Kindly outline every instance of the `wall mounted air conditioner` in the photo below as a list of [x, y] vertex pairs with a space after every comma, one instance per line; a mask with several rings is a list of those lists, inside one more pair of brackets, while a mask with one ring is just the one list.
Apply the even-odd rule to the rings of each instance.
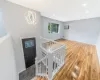
[[64, 28], [65, 29], [69, 29], [69, 25], [65, 25]]

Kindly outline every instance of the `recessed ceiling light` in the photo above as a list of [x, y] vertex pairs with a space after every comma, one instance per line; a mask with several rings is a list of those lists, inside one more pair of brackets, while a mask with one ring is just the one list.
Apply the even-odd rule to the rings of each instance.
[[86, 7], [88, 5], [85, 3], [81, 5], [84, 7]]

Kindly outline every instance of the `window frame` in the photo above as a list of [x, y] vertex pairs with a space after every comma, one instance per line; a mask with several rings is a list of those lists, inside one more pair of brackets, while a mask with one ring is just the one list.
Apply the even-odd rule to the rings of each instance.
[[[60, 25], [57, 23], [49, 22], [48, 25], [48, 33], [53, 34], [59, 34], [60, 30]], [[51, 32], [51, 24], [55, 24], [59, 26], [57, 26], [58, 28], [58, 32]], [[50, 26], [50, 30], [49, 28]]]

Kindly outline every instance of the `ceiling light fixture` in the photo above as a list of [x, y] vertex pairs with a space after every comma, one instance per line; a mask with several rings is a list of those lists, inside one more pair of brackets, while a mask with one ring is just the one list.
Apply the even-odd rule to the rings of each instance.
[[36, 23], [36, 13], [32, 11], [29, 11], [25, 13], [25, 18], [28, 24], [32, 24], [35, 25]]

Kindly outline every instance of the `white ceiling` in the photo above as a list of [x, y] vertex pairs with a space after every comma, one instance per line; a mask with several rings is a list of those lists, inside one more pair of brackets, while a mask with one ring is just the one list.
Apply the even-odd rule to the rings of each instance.
[[48, 17], [54, 19], [62, 21], [67, 21], [76, 20], [85, 19], [97, 17], [100, 17], [100, 0], [7, 0], [17, 4], [33, 9], [41, 12], [42, 16]]

